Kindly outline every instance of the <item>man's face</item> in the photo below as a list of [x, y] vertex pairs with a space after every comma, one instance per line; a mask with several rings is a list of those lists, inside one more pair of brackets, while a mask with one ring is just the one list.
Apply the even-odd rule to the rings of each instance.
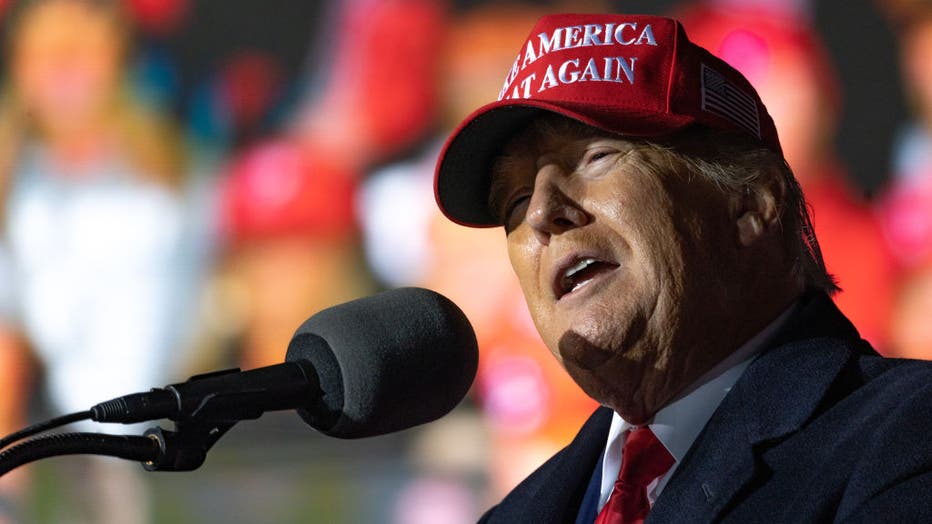
[[546, 345], [586, 393], [636, 423], [646, 422], [656, 411], [735, 348], [725, 342], [732, 331], [723, 321], [732, 291], [737, 244], [731, 200], [700, 175], [686, 173], [665, 151], [562, 119], [546, 119], [550, 126], [539, 121], [507, 145], [495, 168], [489, 207], [505, 226], [509, 256], [536, 325]]

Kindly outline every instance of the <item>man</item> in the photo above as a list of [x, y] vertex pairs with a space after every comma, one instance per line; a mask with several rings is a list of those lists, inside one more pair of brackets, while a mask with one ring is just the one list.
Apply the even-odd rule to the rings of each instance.
[[541, 18], [522, 48], [497, 101], [475, 111], [450, 137], [437, 165], [436, 194], [442, 211], [455, 222], [476, 227], [505, 226], [509, 256], [542, 340], [582, 389], [602, 404], [567, 448], [557, 454], [483, 517], [486, 522], [824, 522], [932, 521], [932, 447], [925, 438], [932, 428], [932, 364], [880, 358], [836, 308], [828, 296], [837, 289], [823, 263], [799, 186], [784, 161], [774, 124], [753, 88], [737, 71], [691, 42], [677, 21], [658, 17], [613, 15], [558, 15]]

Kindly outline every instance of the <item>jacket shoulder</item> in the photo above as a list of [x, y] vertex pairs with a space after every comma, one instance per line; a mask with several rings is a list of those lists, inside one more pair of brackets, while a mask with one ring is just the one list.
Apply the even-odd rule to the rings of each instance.
[[[924, 508], [932, 512], [927, 502], [932, 495], [932, 446], [926, 437], [932, 432], [932, 362], [902, 359], [889, 359], [877, 357], [865, 357], [858, 361], [864, 371], [865, 382], [855, 397], [858, 401], [850, 412], [850, 425], [854, 442], [860, 441], [859, 459], [850, 474], [842, 501], [838, 509], [838, 516], [860, 521], [868, 517], [890, 517], [891, 507], [903, 512]], [[879, 512], [885, 506], [887, 514]]]

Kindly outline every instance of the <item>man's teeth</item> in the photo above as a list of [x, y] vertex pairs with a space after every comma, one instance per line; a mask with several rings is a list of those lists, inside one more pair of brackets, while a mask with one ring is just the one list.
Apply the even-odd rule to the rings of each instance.
[[565, 275], [566, 278], [570, 278], [580, 271], [584, 269], [590, 265], [598, 262], [592, 258], [586, 258], [581, 260], [571, 267], [566, 270]]

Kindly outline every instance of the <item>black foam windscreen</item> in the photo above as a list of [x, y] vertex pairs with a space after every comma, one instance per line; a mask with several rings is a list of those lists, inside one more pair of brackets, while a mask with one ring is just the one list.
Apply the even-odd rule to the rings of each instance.
[[357, 438], [390, 433], [435, 420], [448, 412], [462, 400], [474, 379], [478, 361], [476, 336], [464, 313], [452, 301], [437, 293], [423, 288], [401, 288], [335, 306], [317, 313], [300, 326], [288, 348], [286, 361], [309, 360], [318, 374], [323, 395], [319, 402], [297, 411], [311, 426], [328, 435], [343, 438]]

